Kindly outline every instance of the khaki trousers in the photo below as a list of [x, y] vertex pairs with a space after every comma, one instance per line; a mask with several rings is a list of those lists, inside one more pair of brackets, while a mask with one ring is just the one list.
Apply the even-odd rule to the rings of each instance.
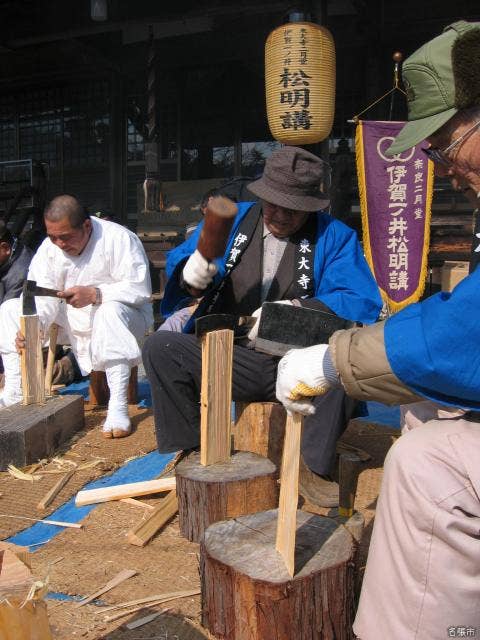
[[358, 610], [353, 629], [360, 640], [442, 640], [449, 637], [480, 637], [480, 424], [461, 418], [462, 411], [449, 412], [430, 402], [421, 402], [404, 407], [405, 426], [403, 435], [391, 448], [385, 461], [384, 474]]

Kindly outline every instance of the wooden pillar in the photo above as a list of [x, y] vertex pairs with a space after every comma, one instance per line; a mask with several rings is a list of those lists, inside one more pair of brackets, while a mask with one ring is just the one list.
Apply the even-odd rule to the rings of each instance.
[[237, 452], [226, 462], [205, 466], [200, 463], [200, 454], [195, 451], [176, 466], [177, 493], [179, 508], [179, 525], [181, 534], [192, 541], [198, 542], [209, 525], [218, 521], [272, 508], [277, 505], [278, 497], [277, 475], [275, 467], [269, 460], [248, 452]]
[[202, 623], [217, 639], [234, 640], [290, 640], [307, 638], [311, 640], [353, 640], [352, 626], [354, 614], [354, 557], [357, 544], [346, 528], [331, 519], [301, 511], [297, 512], [295, 575], [292, 579], [288, 574], [283, 559], [275, 550], [277, 511], [273, 510], [212, 524], [206, 531], [201, 546]]

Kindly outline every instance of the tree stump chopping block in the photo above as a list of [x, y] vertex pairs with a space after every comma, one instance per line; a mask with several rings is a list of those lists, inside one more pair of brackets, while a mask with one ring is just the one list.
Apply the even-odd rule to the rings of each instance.
[[206, 528], [214, 522], [274, 508], [278, 503], [278, 495], [277, 474], [275, 466], [270, 460], [249, 452], [236, 452], [229, 461], [207, 466], [201, 465], [199, 452], [194, 452], [178, 464], [176, 469], [177, 492], [179, 511], [179, 525], [181, 534], [190, 541], [199, 542]]
[[354, 558], [356, 542], [345, 527], [331, 519], [301, 511], [297, 512], [295, 563], [296, 570], [293, 579], [288, 575], [283, 559], [275, 550], [277, 509], [212, 524], [206, 531], [201, 547], [202, 623], [217, 639], [232, 640], [351, 640], [353, 636], [352, 627], [354, 612]]

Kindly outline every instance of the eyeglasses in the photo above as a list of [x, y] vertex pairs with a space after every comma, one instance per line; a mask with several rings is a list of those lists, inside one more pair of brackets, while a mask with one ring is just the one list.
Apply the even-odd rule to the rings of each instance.
[[476, 123], [444, 149], [440, 149], [432, 147], [428, 148], [422, 148], [422, 150], [431, 161], [447, 166], [451, 166], [453, 162], [448, 156], [451, 151], [460, 144], [473, 132], [480, 127], [480, 120], [476, 122]]

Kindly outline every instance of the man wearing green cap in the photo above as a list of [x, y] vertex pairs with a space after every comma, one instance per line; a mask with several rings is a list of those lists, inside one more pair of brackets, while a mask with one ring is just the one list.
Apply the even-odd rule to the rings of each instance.
[[[480, 269], [476, 269], [450, 293], [440, 293], [406, 308], [383, 323], [337, 332], [327, 344], [289, 352], [279, 363], [276, 394], [289, 411], [313, 412], [308, 400], [297, 392], [301, 383], [311, 388], [312, 392], [342, 385], [351, 397], [402, 405], [404, 431], [387, 456], [354, 632], [362, 640], [431, 640], [452, 637], [474, 637], [480, 630], [480, 462], [480, 326], [479, 315]], [[461, 190], [478, 206], [480, 187], [480, 24], [461, 21], [447, 27], [441, 35], [424, 45], [405, 61], [402, 74], [407, 93], [409, 120], [388, 151], [391, 157], [427, 139], [426, 153], [434, 162], [437, 175], [448, 176], [456, 189]], [[314, 363], [305, 371], [305, 362]]]

